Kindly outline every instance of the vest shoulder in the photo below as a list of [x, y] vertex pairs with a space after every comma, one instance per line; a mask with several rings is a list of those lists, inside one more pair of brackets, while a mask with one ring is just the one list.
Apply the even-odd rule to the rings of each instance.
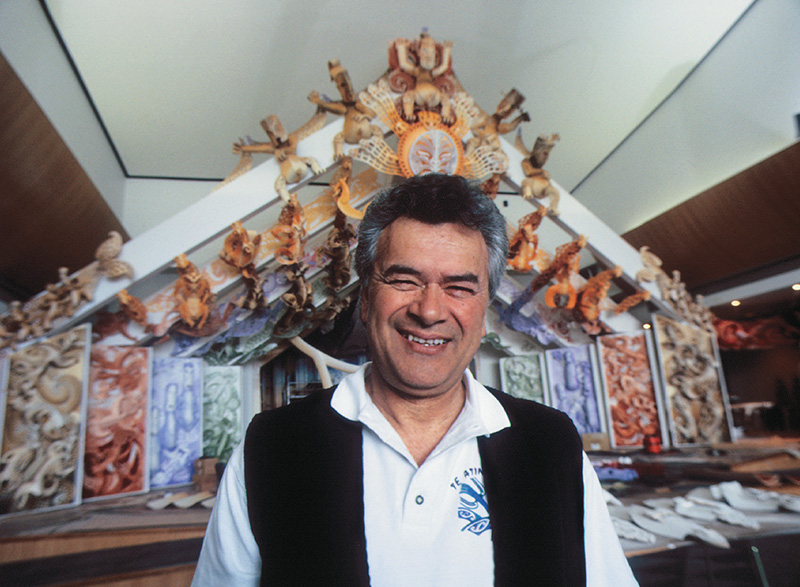
[[332, 411], [329, 406], [334, 389], [328, 389], [315, 392], [303, 398], [296, 400], [289, 404], [270, 410], [263, 411], [254, 417], [248, 427], [247, 436], [260, 435], [286, 427], [304, 426], [303, 424], [323, 415], [327, 411]]
[[565, 413], [555, 408], [528, 399], [518, 398], [492, 388], [487, 388], [498, 400], [506, 411], [511, 423], [511, 429], [519, 433], [523, 433], [539, 437], [562, 438], [570, 438], [580, 443], [580, 436], [571, 418]]

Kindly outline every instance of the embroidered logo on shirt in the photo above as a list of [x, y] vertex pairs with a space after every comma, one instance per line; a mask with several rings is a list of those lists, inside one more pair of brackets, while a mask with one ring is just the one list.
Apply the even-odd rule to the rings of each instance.
[[458, 517], [468, 523], [460, 529], [478, 535], [490, 529], [490, 523], [484, 485], [482, 479], [482, 470], [478, 468], [472, 468], [464, 471], [463, 476], [455, 479], [450, 486], [459, 491], [459, 498]]

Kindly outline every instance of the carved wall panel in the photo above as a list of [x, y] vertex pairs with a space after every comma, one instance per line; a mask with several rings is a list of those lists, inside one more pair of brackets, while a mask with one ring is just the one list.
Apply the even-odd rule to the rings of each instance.
[[87, 424], [84, 463], [83, 498], [90, 498], [145, 491], [149, 488], [149, 478], [146, 468], [147, 417], [150, 374], [150, 349], [145, 347], [95, 345], [91, 351], [90, 383], [88, 393]]
[[540, 403], [546, 404], [546, 380], [544, 360], [544, 354], [539, 354], [505, 357], [500, 359], [501, 384], [503, 391], [513, 396], [536, 401]]
[[677, 446], [729, 441], [731, 421], [727, 395], [721, 375], [713, 334], [656, 314], [654, 321], [658, 351], [667, 406], [666, 410], [673, 444]]
[[224, 462], [229, 459], [232, 451], [242, 438], [242, 407], [241, 368], [232, 366], [206, 366], [204, 375], [203, 404], [203, 457], [215, 457]]
[[194, 461], [202, 455], [202, 381], [203, 359], [185, 358], [158, 358], [153, 363], [152, 388], [150, 415], [149, 452], [150, 487], [155, 488], [190, 483], [194, 470]]
[[663, 443], [667, 440], [663, 435], [661, 406], [657, 396], [655, 380], [651, 363], [648, 342], [645, 332], [628, 334], [616, 334], [600, 336], [597, 340], [598, 350], [605, 393], [611, 444], [616, 447], [635, 447], [642, 448], [646, 435], [657, 435]]
[[605, 431], [598, 386], [596, 380], [596, 364], [592, 354], [592, 344], [573, 347], [567, 347], [545, 351], [550, 398], [550, 405], [564, 412], [571, 417], [580, 434], [599, 434]]
[[90, 330], [88, 326], [82, 326], [31, 345], [11, 355], [9, 362], [8, 390], [0, 460], [0, 514], [44, 509], [79, 504], [82, 478], [83, 448]]

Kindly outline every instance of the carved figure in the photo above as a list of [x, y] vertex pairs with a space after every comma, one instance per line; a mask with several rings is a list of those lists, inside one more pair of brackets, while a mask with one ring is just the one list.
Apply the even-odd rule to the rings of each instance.
[[549, 198], [550, 209], [554, 215], [558, 215], [559, 192], [552, 185], [550, 181], [550, 174], [542, 168], [547, 161], [550, 152], [560, 138], [558, 134], [541, 135], [537, 138], [532, 150], [528, 150], [524, 145], [519, 130], [515, 142], [515, 148], [526, 157], [521, 163], [525, 178], [522, 182], [521, 193], [525, 199], [535, 198], [540, 199]]
[[499, 190], [500, 182], [502, 178], [503, 174], [501, 173], [493, 173], [490, 177], [481, 183], [481, 191], [488, 197], [493, 200], [496, 199]]
[[137, 341], [136, 337], [130, 334], [127, 329], [130, 319], [122, 310], [115, 312], [111, 312], [104, 310], [99, 310], [94, 315], [95, 319], [92, 328], [92, 342], [97, 343], [112, 335], [119, 334], [134, 342]]
[[303, 249], [307, 235], [305, 225], [303, 209], [298, 200], [296, 194], [292, 194], [280, 214], [277, 225], [270, 230], [273, 235], [282, 246], [274, 251], [275, 260], [284, 265], [291, 265], [298, 262], [303, 257]]
[[327, 286], [337, 292], [349, 283], [351, 274], [351, 264], [350, 241], [356, 237], [356, 231], [346, 220], [345, 216], [341, 211], [337, 211], [333, 226], [326, 239], [325, 245], [318, 249], [318, 253], [327, 256], [330, 260], [326, 267], [327, 275], [321, 279]]
[[116, 294], [122, 313], [131, 321], [146, 329], [148, 327], [147, 316], [147, 309], [143, 302], [138, 298], [129, 294], [127, 290], [123, 289]]
[[344, 158], [343, 143], [356, 144], [362, 139], [366, 139], [373, 136], [382, 136], [381, 128], [369, 123], [377, 115], [373, 111], [362, 103], [355, 94], [348, 72], [340, 63], [338, 59], [332, 59], [328, 64], [331, 81], [335, 82], [342, 99], [338, 101], [332, 101], [326, 96], [313, 91], [308, 95], [308, 100], [324, 111], [345, 117], [343, 130], [334, 137], [334, 159], [339, 160]]
[[264, 300], [262, 287], [263, 278], [259, 276], [256, 269], [255, 262], [262, 235], [252, 230], [245, 230], [240, 220], [232, 224], [232, 232], [226, 237], [220, 257], [225, 262], [239, 270], [246, 286], [246, 295], [234, 302], [238, 307], [252, 310], [262, 305]]
[[[233, 153], [241, 155], [243, 159], [251, 158], [253, 153], [264, 153], [273, 154], [280, 167], [280, 174], [275, 183], [275, 189], [282, 199], [288, 203], [290, 197], [286, 185], [300, 182], [307, 176], [309, 168], [313, 174], [322, 173], [322, 169], [314, 157], [302, 157], [297, 155], [297, 148], [300, 141], [322, 128], [326, 118], [325, 111], [318, 111], [305, 125], [291, 133], [287, 134], [279, 118], [274, 114], [261, 121], [261, 125], [268, 136], [270, 142], [254, 142], [250, 144], [244, 144], [241, 140], [233, 144]], [[241, 173], [241, 161], [234, 173]], [[234, 174], [225, 179], [229, 181]], [[249, 168], [249, 162], [245, 167]]]
[[[501, 101], [498, 105], [495, 113], [491, 115], [483, 114], [471, 128], [473, 136], [466, 142], [465, 151], [468, 156], [479, 146], [484, 146], [502, 154], [507, 166], [509, 162], [502, 149], [498, 138], [499, 134], [505, 134], [517, 128], [521, 122], [530, 120], [530, 116], [519, 108], [525, 99], [523, 95], [513, 88]], [[512, 115], [514, 111], [519, 109], [520, 115], [508, 122], [503, 121]]]
[[189, 261], [184, 253], [175, 258], [179, 276], [174, 288], [174, 296], [177, 310], [182, 320], [193, 330], [201, 330], [210, 316], [210, 304], [213, 298], [208, 279], [204, 274], [200, 273], [194, 264]]
[[[575, 297], [575, 290], [569, 282], [569, 274], [576, 271], [579, 260], [578, 254], [588, 241], [585, 236], [581, 235], [576, 240], [562, 245], [557, 248], [554, 257], [549, 264], [510, 305], [509, 310], [511, 314], [516, 313], [531, 300], [536, 293], [553, 279], [557, 279], [559, 283], [551, 288], [548, 293], [552, 307], [564, 307], [569, 308], [574, 307]], [[563, 296], [567, 296], [566, 302], [562, 303]]]
[[74, 276], [70, 276], [66, 267], [62, 267], [58, 269], [60, 281], [56, 284], [62, 301], [62, 308], [65, 316], [72, 316], [77, 309], [84, 303], [92, 300], [93, 296], [94, 280], [82, 272], [80, 272]]
[[256, 257], [261, 240], [261, 235], [253, 230], [244, 230], [241, 220], [232, 224], [232, 232], [226, 237], [220, 257], [227, 263], [238, 269], [242, 269], [254, 262]]
[[611, 285], [611, 280], [615, 277], [619, 277], [622, 273], [622, 269], [619, 265], [611, 269], [602, 271], [588, 279], [578, 291], [578, 298], [574, 312], [577, 319], [581, 322], [592, 322], [598, 319], [600, 312], [600, 304], [606, 298]]
[[661, 259], [651, 252], [646, 245], [639, 249], [643, 267], [636, 274], [636, 279], [641, 282], [656, 282], [659, 287], [662, 299], [671, 305], [674, 310], [685, 320], [711, 333], [715, 332], [714, 323], [715, 317], [711, 311], [704, 305], [702, 296], [692, 297], [681, 280], [680, 271], [674, 270], [671, 279], [661, 267], [662, 263]]
[[648, 301], [651, 296], [650, 290], [641, 290], [624, 298], [614, 309], [614, 314], [618, 315], [628, 311], [643, 301]]
[[578, 272], [580, 260], [580, 256], [577, 254], [569, 258], [567, 262], [558, 266], [553, 276], [557, 284], [549, 286], [545, 293], [545, 303], [548, 307], [570, 309], [574, 308], [577, 301], [577, 293], [575, 288], [571, 282], [571, 277]]
[[123, 239], [119, 232], [111, 230], [108, 237], [96, 250], [95, 257], [98, 263], [97, 269], [100, 274], [110, 279], [116, 279], [124, 276], [133, 279], [133, 267], [128, 263], [117, 258], [122, 251]]
[[290, 334], [300, 326], [305, 318], [310, 317], [314, 310], [313, 299], [313, 291], [311, 285], [305, 276], [308, 266], [303, 263], [295, 263], [284, 268], [284, 272], [291, 285], [289, 290], [280, 297], [281, 301], [285, 304], [286, 308], [284, 313], [275, 325], [273, 332], [276, 336], [282, 336]]
[[[441, 119], [446, 124], [452, 124], [455, 119], [451, 108], [450, 97], [452, 90], [447, 91], [447, 85], [442, 85], [441, 81], [447, 84], [446, 77], [451, 68], [451, 56], [453, 44], [450, 40], [438, 45], [424, 30], [417, 41], [413, 42], [406, 39], [396, 39], [393, 46], [396, 57], [397, 68], [409, 75], [411, 79], [402, 96], [402, 108], [404, 118], [411, 123], [417, 120], [416, 109], [431, 110], [441, 107]], [[393, 54], [390, 50], [390, 66], [394, 65]]]
[[356, 209], [350, 203], [351, 193], [349, 184], [352, 174], [352, 159], [349, 157], [342, 157], [341, 164], [331, 179], [330, 184], [332, 191], [332, 196], [336, 203], [339, 210], [348, 217], [360, 220], [365, 213]]
[[62, 301], [58, 286], [54, 284], [46, 284], [44, 293], [36, 302], [37, 309], [39, 310], [36, 321], [44, 332], [48, 332], [52, 329], [54, 321], [62, 315]]
[[25, 311], [21, 302], [15, 300], [10, 302], [7, 314], [3, 316], [0, 324], [0, 349], [4, 348], [8, 346], [15, 347], [17, 342], [22, 342], [28, 338], [33, 333], [33, 327], [29, 317]]
[[526, 273], [531, 271], [534, 262], [542, 256], [538, 250], [538, 236], [535, 232], [538, 228], [547, 212], [546, 206], [540, 206], [538, 210], [527, 215], [520, 220], [518, 229], [509, 242], [508, 267], [516, 271]]

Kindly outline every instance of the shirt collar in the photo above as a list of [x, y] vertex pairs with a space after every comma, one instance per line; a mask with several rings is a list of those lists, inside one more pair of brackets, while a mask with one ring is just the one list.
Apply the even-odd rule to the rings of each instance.
[[[451, 429], [458, 427], [467, 427], [478, 431], [476, 435], [489, 435], [510, 426], [510, 421], [505, 411], [498, 400], [466, 370], [464, 375], [467, 386], [466, 402], [464, 408]], [[378, 410], [366, 390], [365, 375], [371, 363], [365, 363], [355, 372], [345, 377], [338, 385], [331, 400], [331, 407], [345, 418], [367, 424]]]

